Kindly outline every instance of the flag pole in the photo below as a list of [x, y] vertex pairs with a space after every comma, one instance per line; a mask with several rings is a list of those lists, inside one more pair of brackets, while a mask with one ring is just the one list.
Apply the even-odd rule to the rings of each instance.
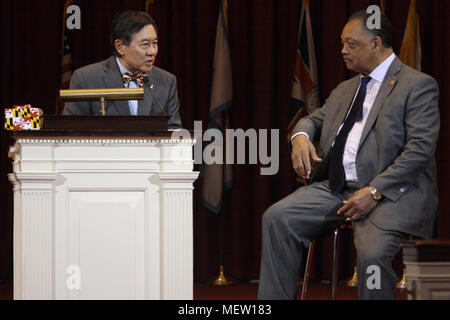
[[[220, 214], [220, 218], [219, 227], [220, 228], [219, 233], [220, 233], [219, 238], [220, 244], [219, 242], [220, 247], [219, 266], [219, 274], [215, 280], [213, 285], [227, 285], [232, 283], [232, 281], [228, 280], [227, 279], [225, 275], [224, 266], [224, 262], [223, 260], [224, 254], [223, 227], [224, 223], [223, 222], [224, 218], [223, 217], [224, 213], [222, 212], [218, 214]], [[227, 109], [224, 113], [225, 117], [225, 123], [224, 127], [225, 129], [229, 128], [229, 113]], [[226, 179], [226, 171], [225, 169], [227, 165], [225, 164], [224, 163], [223, 170], [223, 175]], [[225, 145], [227, 145], [226, 136], [225, 134]], [[225, 21], [226, 21], [227, 24], [227, 18]], [[227, 10], [223, 11], [227, 12]]]
[[154, 0], [145, 0], [145, 13], [149, 14], [149, 10], [151, 4], [152, 5], [154, 4]]
[[[72, 4], [74, 0], [65, 0], [64, 2], [62, 18], [62, 23], [61, 44], [59, 58], [58, 74], [57, 81], [58, 81], [57, 86], [60, 89], [66, 89], [69, 87], [68, 83], [63, 83], [64, 79], [63, 79], [65, 71], [64, 69], [66, 60], [64, 61], [65, 54], [64, 50], [66, 43], [65, 36], [66, 38], [66, 28], [67, 12], [67, 8]], [[55, 108], [55, 114], [60, 114], [63, 112], [64, 106], [59, 100], [58, 95], [56, 95]], [[69, 73], [71, 74], [71, 69]], [[70, 76], [69, 79], [70, 81]], [[70, 63], [71, 64], [71, 60]]]
[[[224, 247], [223, 236], [223, 212], [220, 216], [220, 259], [219, 274], [214, 282], [215, 285], [219, 285], [230, 284], [234, 281], [228, 280], [225, 276], [225, 270], [223, 260]], [[225, 130], [230, 127], [230, 117], [229, 110], [224, 111], [225, 119]], [[226, 168], [227, 164], [224, 160], [225, 165], [223, 167], [223, 176], [227, 179], [226, 172]], [[228, 31], [228, 17], [229, 16], [225, 15], [225, 22]], [[228, 12], [226, 0], [225, 0], [224, 6], [226, 14]], [[227, 145], [227, 137], [225, 134], [225, 145]], [[225, 154], [227, 154], [227, 149], [225, 149]]]
[[[219, 16], [217, 21], [216, 42], [214, 52], [214, 64], [213, 68], [214, 78], [211, 91], [210, 120], [215, 126], [224, 132], [230, 127], [229, 110], [233, 96], [232, 89], [231, 62], [230, 57], [229, 46], [227, 38], [228, 22], [228, 5], [227, 0], [220, 0]], [[224, 241], [224, 214], [221, 203], [224, 196], [224, 191], [229, 188], [232, 178], [231, 166], [224, 161], [223, 164], [214, 164], [206, 166], [204, 178], [208, 183], [213, 183], [212, 188], [203, 190], [204, 201], [212, 206], [214, 213], [220, 214], [219, 221], [219, 274], [215, 279], [209, 282], [215, 285], [225, 285], [233, 283], [225, 276], [224, 259], [225, 244]], [[225, 147], [225, 152], [222, 153], [226, 160], [228, 151]], [[225, 145], [228, 145], [225, 140]], [[214, 185], [219, 183], [221, 185]]]
[[386, 14], [386, 1], [384, 0], [380, 0], [380, 4], [381, 10], [383, 14]]
[[226, 285], [231, 283], [231, 281], [228, 281], [225, 275], [223, 263], [223, 255], [224, 251], [223, 240], [223, 213], [221, 213], [220, 216], [220, 227], [219, 225], [220, 230], [219, 233], [220, 233], [219, 237], [220, 245], [219, 270], [219, 274], [215, 280], [213, 285]]

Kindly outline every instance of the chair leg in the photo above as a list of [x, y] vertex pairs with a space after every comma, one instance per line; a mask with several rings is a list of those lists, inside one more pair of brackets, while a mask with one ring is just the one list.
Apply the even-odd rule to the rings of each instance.
[[301, 300], [304, 300], [309, 282], [310, 274], [311, 270], [312, 260], [314, 253], [315, 244], [315, 240], [311, 240], [308, 251], [306, 264], [305, 269], [301, 295]]
[[339, 227], [337, 227], [334, 231], [333, 253], [332, 277], [332, 300], [336, 300], [337, 279], [338, 267], [338, 245], [339, 231]]

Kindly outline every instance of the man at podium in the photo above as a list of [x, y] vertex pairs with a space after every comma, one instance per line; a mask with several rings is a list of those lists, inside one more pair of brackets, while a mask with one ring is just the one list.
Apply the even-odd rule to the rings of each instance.
[[[111, 36], [112, 56], [106, 60], [77, 69], [72, 76], [70, 84], [70, 89], [133, 88], [144, 87], [144, 100], [116, 101], [107, 101], [105, 105], [106, 115], [171, 115], [168, 124], [169, 129], [181, 128], [176, 77], [172, 74], [154, 65], [158, 50], [158, 38], [156, 25], [154, 21], [148, 14], [138, 11], [126, 11], [114, 17], [112, 23]], [[101, 114], [101, 101], [85, 101], [65, 103], [64, 115], [96, 115]]]

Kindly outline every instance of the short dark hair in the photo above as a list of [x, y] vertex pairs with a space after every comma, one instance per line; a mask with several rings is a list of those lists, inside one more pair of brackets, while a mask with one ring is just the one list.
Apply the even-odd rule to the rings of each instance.
[[153, 25], [157, 34], [157, 30], [155, 22], [151, 16], [144, 12], [140, 11], [127, 11], [115, 15], [112, 21], [111, 34], [111, 38], [112, 54], [117, 57], [121, 57], [121, 54], [116, 50], [114, 42], [118, 39], [122, 41], [125, 45], [129, 45], [134, 35], [147, 25]]
[[382, 43], [385, 48], [392, 48], [392, 27], [391, 23], [384, 13], [380, 13], [380, 28], [374, 28], [372, 29], [368, 28], [367, 23], [368, 18], [372, 16], [372, 12], [371, 14], [364, 10], [361, 10], [352, 15], [348, 20], [349, 22], [356, 19], [361, 20], [364, 26], [366, 32], [374, 37], [379, 36], [381, 39]]

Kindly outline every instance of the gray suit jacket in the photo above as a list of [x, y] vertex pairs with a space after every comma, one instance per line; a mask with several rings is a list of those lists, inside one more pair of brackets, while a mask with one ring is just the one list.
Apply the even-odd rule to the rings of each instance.
[[[372, 185], [385, 196], [367, 216], [375, 225], [384, 230], [394, 230], [426, 238], [431, 237], [437, 213], [438, 202], [436, 176], [435, 150], [439, 132], [440, 120], [438, 105], [439, 90], [436, 80], [403, 64], [396, 57], [386, 75], [369, 115], [360, 140], [356, 161], [359, 188]], [[324, 160], [312, 175], [314, 182], [328, 179], [328, 159], [331, 146], [346, 115], [359, 84], [360, 75], [340, 84], [330, 95], [323, 106], [307, 117], [301, 119], [293, 130], [293, 133], [304, 131], [313, 139], [320, 139], [319, 155]]]
[[[88, 89], [111, 88], [122, 88], [124, 87], [119, 68], [116, 61], [116, 58], [112, 56], [106, 60], [77, 69], [72, 76], [70, 84], [70, 89]], [[153, 92], [164, 109], [167, 114], [172, 115], [168, 123], [170, 128], [174, 129], [182, 127], [179, 112], [179, 102], [177, 92], [177, 88], [176, 77], [170, 73], [154, 66], [149, 75], [150, 83], [154, 84]], [[65, 104], [64, 115], [97, 115], [101, 113], [101, 104], [98, 100], [93, 102], [74, 102]], [[138, 115], [155, 115], [163, 113], [152, 96], [148, 87], [144, 86], [144, 100], [139, 100], [138, 105]], [[105, 105], [106, 115], [130, 115], [128, 101], [107, 101]]]

